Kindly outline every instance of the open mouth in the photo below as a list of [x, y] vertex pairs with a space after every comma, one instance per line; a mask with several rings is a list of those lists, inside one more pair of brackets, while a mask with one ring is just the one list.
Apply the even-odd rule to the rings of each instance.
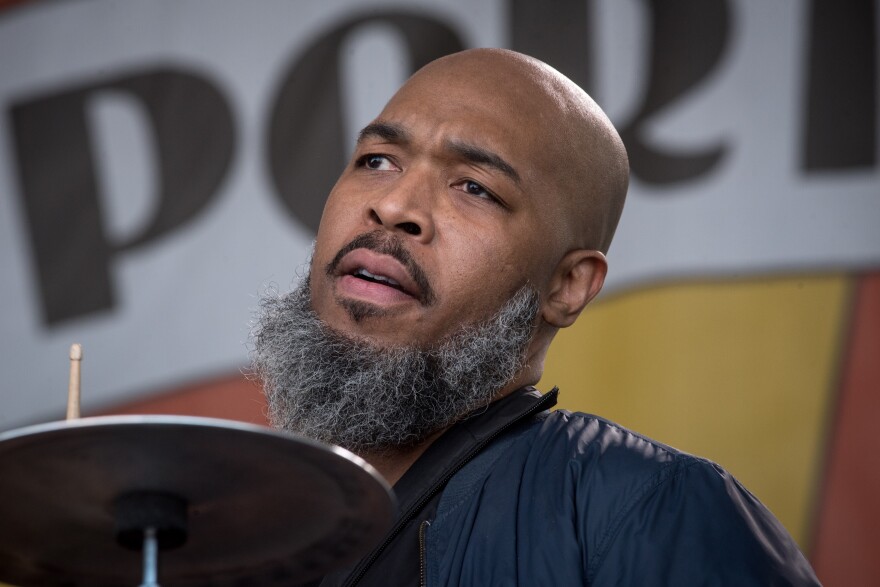
[[402, 292], [408, 295], [412, 295], [397, 281], [387, 276], [374, 274], [370, 272], [366, 269], [361, 267], [349, 274], [354, 277], [362, 280], [387, 286]]
[[410, 274], [407, 267], [394, 257], [363, 248], [358, 248], [344, 255], [331, 273], [340, 279], [339, 284], [344, 295], [380, 304], [392, 304], [414, 300], [422, 302], [422, 292], [417, 281]]
[[343, 247], [326, 267], [326, 271], [332, 278], [337, 280], [340, 288], [339, 292], [365, 301], [369, 300], [381, 304], [406, 302], [414, 300], [423, 305], [430, 305], [434, 303], [435, 295], [424, 271], [399, 241], [372, 232], [361, 235]]

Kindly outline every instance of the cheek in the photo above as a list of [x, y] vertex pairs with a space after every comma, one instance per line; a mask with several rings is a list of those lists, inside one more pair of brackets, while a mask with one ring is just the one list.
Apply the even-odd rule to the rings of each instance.
[[533, 258], [537, 256], [537, 252], [529, 249], [541, 248], [528, 245], [520, 236], [520, 232], [502, 223], [469, 224], [466, 230], [461, 230], [454, 234], [456, 244], [450, 248], [455, 248], [461, 267], [476, 270], [485, 278], [497, 282], [508, 282], [528, 279], [529, 268], [534, 265]]
[[482, 317], [488, 312], [494, 311], [524, 284], [527, 277], [522, 273], [524, 266], [519, 262], [517, 252], [508, 244], [483, 235], [479, 237], [462, 238], [449, 246], [444, 259], [440, 260], [439, 267], [446, 267], [444, 293], [451, 299], [456, 300], [451, 311], [466, 314], [472, 317]]
[[[328, 255], [332, 258], [344, 243], [340, 242], [345, 236], [351, 232], [351, 228], [357, 223], [359, 212], [355, 205], [334, 190], [328, 198], [324, 208], [316, 236], [315, 253], [315, 258], [324, 258]], [[325, 262], [331, 260], [326, 258]]]
[[351, 209], [351, 206], [346, 206], [344, 202], [345, 198], [334, 190], [327, 198], [322, 214], [318, 234], [334, 232], [341, 222], [344, 222]]

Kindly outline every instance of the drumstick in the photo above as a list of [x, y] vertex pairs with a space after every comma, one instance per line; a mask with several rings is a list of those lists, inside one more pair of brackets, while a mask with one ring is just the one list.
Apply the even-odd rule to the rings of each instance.
[[70, 352], [70, 369], [68, 393], [67, 413], [66, 420], [76, 419], [80, 417], [80, 383], [81, 379], [80, 372], [80, 366], [83, 354], [81, 345], [77, 343], [71, 345]]

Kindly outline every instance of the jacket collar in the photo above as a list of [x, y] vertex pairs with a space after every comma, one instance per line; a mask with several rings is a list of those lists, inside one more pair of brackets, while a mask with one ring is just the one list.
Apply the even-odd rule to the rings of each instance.
[[[434, 441], [393, 487], [398, 500], [400, 515], [381, 543], [349, 572], [341, 572], [337, 576], [347, 576], [343, 584], [347, 587], [356, 585], [397, 538], [418, 527], [413, 521], [441, 492], [452, 477], [484, 448], [496, 438], [520, 423], [531, 420], [533, 416], [550, 408], [556, 403], [558, 392], [555, 388], [543, 396], [534, 387], [524, 387], [462, 419]], [[326, 585], [335, 585], [332, 579], [324, 579]]]
[[454, 425], [434, 442], [407, 471], [394, 487], [400, 508], [401, 517], [397, 523], [405, 523], [405, 519], [414, 514], [438, 492], [442, 489], [451, 477], [495, 438], [521, 421], [529, 420], [532, 415], [548, 410], [556, 404], [558, 393], [557, 387], [543, 395], [534, 387], [528, 386], [519, 389], [492, 404], [469, 415]]

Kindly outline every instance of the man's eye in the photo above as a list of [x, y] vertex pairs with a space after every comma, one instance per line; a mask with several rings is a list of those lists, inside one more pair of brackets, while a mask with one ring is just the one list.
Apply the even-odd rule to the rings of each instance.
[[374, 154], [368, 154], [361, 157], [358, 161], [358, 165], [373, 170], [386, 171], [390, 171], [396, 168], [386, 156]]
[[494, 198], [492, 194], [481, 185], [479, 183], [469, 180], [462, 183], [465, 192], [470, 194], [476, 196], [483, 198], [490, 199]]

